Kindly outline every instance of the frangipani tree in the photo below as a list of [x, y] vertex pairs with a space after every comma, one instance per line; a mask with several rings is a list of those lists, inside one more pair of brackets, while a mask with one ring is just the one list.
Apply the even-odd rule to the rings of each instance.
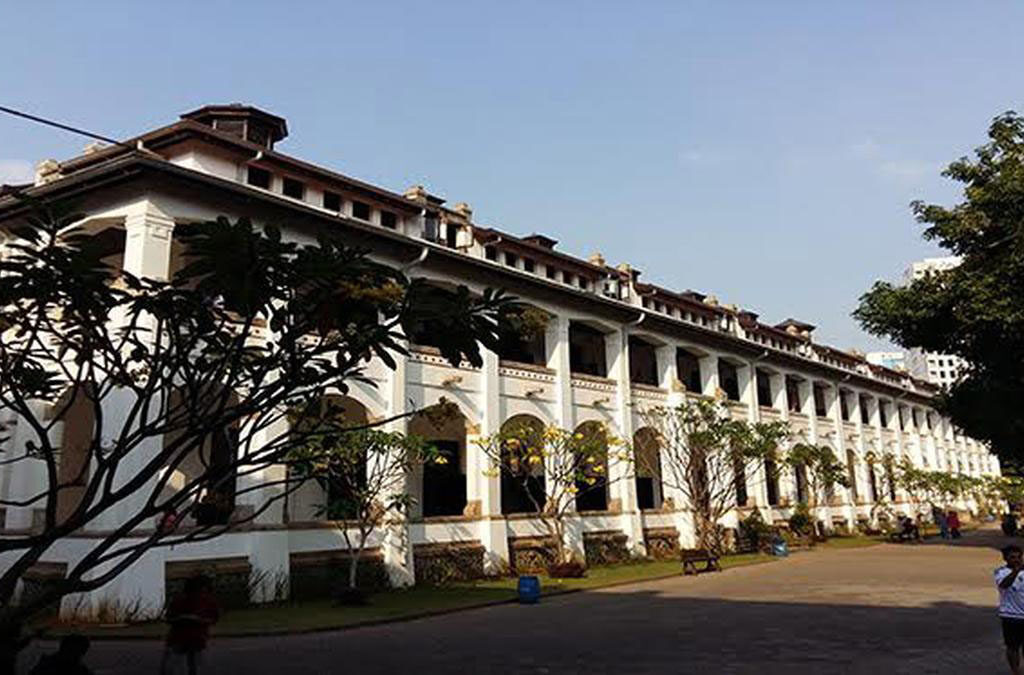
[[630, 464], [631, 456], [626, 443], [614, 435], [606, 425], [596, 423], [582, 430], [573, 431], [556, 427], [524, 423], [514, 425], [488, 437], [476, 440], [476, 444], [490, 461], [485, 475], [494, 478], [504, 475], [510, 481], [518, 483], [541, 521], [556, 549], [557, 563], [584, 562], [573, 560], [573, 551], [566, 541], [566, 521], [577, 511], [577, 502], [589, 493], [607, 489], [629, 472], [622, 466]]
[[910, 458], [904, 458], [895, 466], [896, 485], [908, 494], [911, 502], [920, 505], [927, 505], [931, 508], [938, 506], [942, 492], [943, 472], [925, 470], [914, 465]]
[[[68, 594], [97, 591], [155, 548], [205, 541], [260, 517], [299, 485], [286, 471], [291, 451], [303, 447], [322, 421], [315, 412], [298, 430], [288, 423], [305, 402], [348, 391], [351, 381], [366, 381], [364, 370], [372, 358], [394, 368], [396, 354], [405, 353], [404, 338], [428, 321], [437, 327], [434, 338], [448, 361], [481, 364], [481, 345], [496, 347], [498, 314], [508, 300], [498, 292], [475, 297], [464, 287], [445, 295], [325, 233], [312, 243], [288, 242], [279, 228], [223, 219], [181, 226], [172, 235], [184, 253], [180, 269], [167, 280], [137, 277], [115, 262], [125, 235], [96, 236], [73, 215], [56, 215], [44, 209], [36, 216], [27, 215], [6, 241], [0, 271], [0, 419], [18, 419], [17, 435], [4, 438], [4, 471], [44, 477], [40, 484], [20, 479], [0, 502], [9, 515], [34, 512], [39, 523], [0, 539], [0, 636], [13, 636], [24, 621]], [[30, 597], [16, 594], [25, 572], [82, 529], [96, 535], [76, 538], [80, 551], [60, 580]]]
[[1024, 479], [1017, 476], [994, 476], [989, 478], [995, 485], [1000, 498], [1003, 502], [1003, 506], [1010, 509], [1019, 508], [1024, 502]]
[[846, 468], [830, 446], [805, 443], [796, 443], [785, 454], [784, 463], [795, 470], [803, 472], [807, 481], [807, 506], [813, 513], [816, 508], [827, 504], [836, 487], [848, 488], [850, 484]]
[[[697, 541], [700, 548], [721, 552], [724, 546], [720, 522], [737, 504], [737, 483], [758, 470], [768, 460], [778, 460], [778, 447], [790, 436], [786, 422], [754, 423], [731, 418], [726, 404], [720, 399], [712, 400], [687, 398], [677, 406], [648, 408], [639, 412], [644, 424], [655, 431], [661, 450], [660, 474], [664, 485], [679, 492], [693, 513]], [[651, 471], [657, 471], [657, 467], [647, 467]]]
[[304, 446], [293, 451], [289, 459], [299, 477], [315, 480], [323, 490], [325, 501], [319, 507], [319, 514], [333, 523], [344, 541], [348, 554], [347, 593], [341, 594], [341, 598], [359, 599], [363, 595], [357, 592], [358, 566], [374, 533], [391, 519], [407, 512], [414, 501], [407, 488], [407, 479], [414, 470], [426, 464], [445, 464], [448, 460], [437, 448], [421, 438], [397, 432], [377, 429], [350, 429], [325, 425], [311, 435]]

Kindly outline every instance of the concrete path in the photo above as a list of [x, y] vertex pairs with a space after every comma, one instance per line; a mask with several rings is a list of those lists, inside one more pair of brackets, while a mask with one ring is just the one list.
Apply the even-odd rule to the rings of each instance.
[[[210, 647], [206, 672], [236, 675], [351, 673], [589, 673], [698, 673], [705, 675], [732, 673], [867, 673], [875, 675], [894, 673], [976, 674], [1003, 673], [1000, 636], [994, 609], [995, 593], [990, 574], [999, 561], [1000, 536], [989, 532], [972, 534], [958, 544], [893, 545], [797, 554], [782, 562], [730, 570], [723, 573], [645, 583], [548, 599], [536, 607], [500, 606], [429, 619], [347, 631], [274, 638], [219, 639]], [[158, 672], [158, 643], [96, 643], [88, 659], [98, 675]]]

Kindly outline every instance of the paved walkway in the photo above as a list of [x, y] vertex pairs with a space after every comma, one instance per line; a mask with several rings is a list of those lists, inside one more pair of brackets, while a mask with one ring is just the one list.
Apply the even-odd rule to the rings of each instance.
[[[263, 639], [246, 638], [220, 639], [209, 649], [207, 672], [245, 675], [347, 673], [616, 673], [699, 673], [703, 675], [730, 673], [900, 673], [971, 674], [1004, 673], [990, 572], [998, 563], [1001, 538], [991, 532], [971, 534], [959, 544], [885, 545], [862, 549], [818, 551], [798, 554], [783, 562], [730, 570], [723, 573], [645, 583], [548, 599], [536, 607], [500, 606], [417, 621], [338, 632]], [[157, 673], [158, 643], [97, 643], [89, 659], [98, 674]]]

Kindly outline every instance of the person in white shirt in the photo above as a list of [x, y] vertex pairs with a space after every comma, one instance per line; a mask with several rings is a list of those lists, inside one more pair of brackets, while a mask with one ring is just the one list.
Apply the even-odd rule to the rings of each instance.
[[1005, 565], [996, 569], [994, 574], [999, 596], [999, 608], [998, 612], [1001, 622], [1007, 660], [1013, 675], [1021, 675], [1021, 651], [1024, 646], [1024, 577], [1021, 573], [1024, 569], [1024, 553], [1019, 546], [1009, 545], [1002, 549]]

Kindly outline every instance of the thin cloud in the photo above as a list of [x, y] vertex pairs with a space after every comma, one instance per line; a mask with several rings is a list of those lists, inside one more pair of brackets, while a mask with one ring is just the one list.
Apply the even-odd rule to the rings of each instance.
[[16, 184], [30, 182], [34, 179], [34, 169], [31, 162], [26, 160], [12, 159], [0, 159], [0, 184]]
[[879, 173], [884, 177], [902, 183], [916, 183], [925, 178], [935, 176], [941, 171], [941, 167], [934, 162], [912, 159], [884, 160], [878, 167]]
[[730, 157], [728, 153], [717, 150], [711, 150], [699, 148], [688, 148], [680, 152], [679, 157], [681, 163], [689, 165], [703, 165], [720, 164], [729, 161]]
[[914, 158], [898, 157], [886, 147], [871, 138], [866, 139], [847, 145], [847, 152], [849, 156], [864, 163], [882, 179], [902, 185], [916, 184], [939, 173], [942, 167], [935, 162]]
[[868, 138], [861, 141], [851, 144], [848, 149], [849, 152], [853, 157], [861, 159], [875, 159], [882, 155], [882, 146], [873, 139]]

